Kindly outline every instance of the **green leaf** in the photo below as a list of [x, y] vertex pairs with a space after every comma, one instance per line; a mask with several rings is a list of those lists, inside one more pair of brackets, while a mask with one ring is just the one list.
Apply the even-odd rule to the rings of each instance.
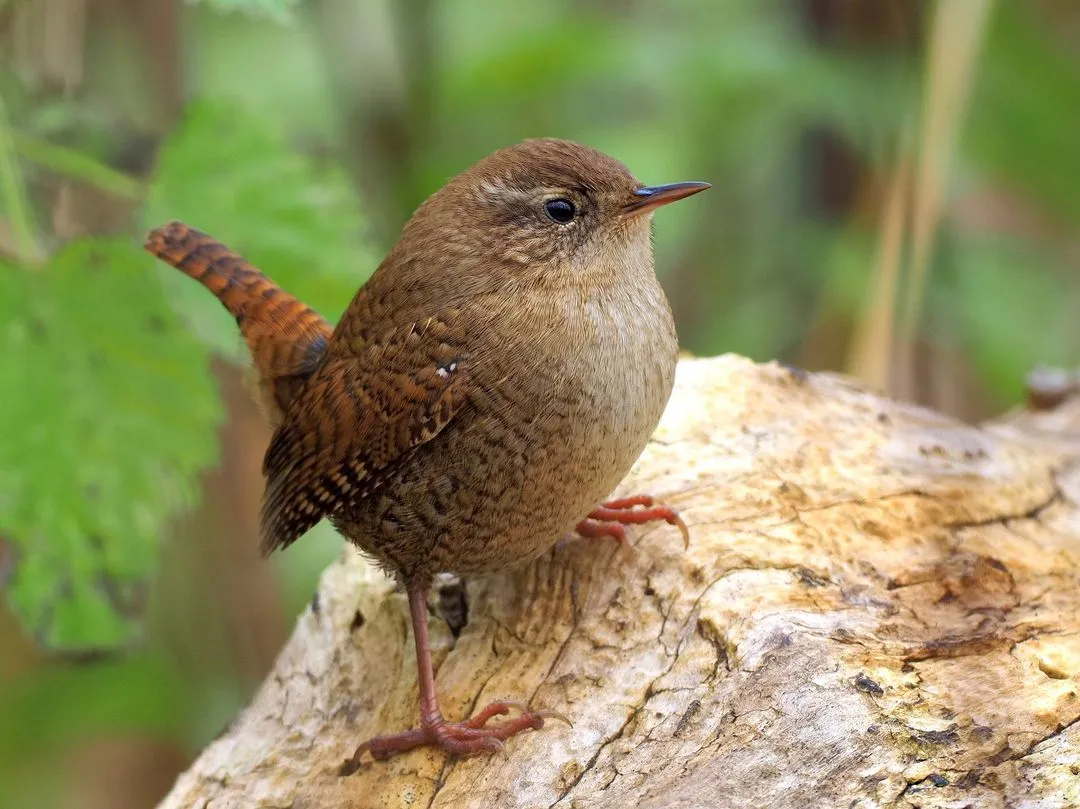
[[128, 642], [138, 630], [138, 612], [166, 522], [193, 502], [196, 471], [215, 461], [219, 404], [202, 345], [181, 329], [138, 247], [120, 240], [86, 240], [69, 244], [38, 271], [0, 264], [0, 342], [5, 357], [0, 372], [0, 533], [15, 545], [16, 566], [8, 586], [10, 603], [35, 635], [47, 645], [59, 648], [111, 647]]
[[[202, 101], [191, 106], [181, 126], [173, 133], [160, 154], [143, 220], [148, 229], [177, 218], [214, 236], [241, 253], [286, 289], [334, 321], [377, 265], [379, 256], [364, 247], [360, 209], [354, 192], [344, 173], [335, 166], [319, 166], [287, 145], [284, 135], [269, 123], [222, 104]], [[170, 299], [192, 328], [220, 352], [240, 361], [247, 356], [233, 321], [206, 290], [173, 269], [159, 265]]]

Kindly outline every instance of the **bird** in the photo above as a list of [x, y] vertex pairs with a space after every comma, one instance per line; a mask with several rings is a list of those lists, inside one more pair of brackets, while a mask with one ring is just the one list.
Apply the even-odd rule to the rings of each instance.
[[428, 634], [427, 594], [435, 574], [488, 575], [523, 564], [547, 551], [570, 531], [626, 542], [626, 526], [662, 520], [689, 534], [677, 512], [645, 494], [606, 500], [637, 460], [660, 420], [673, 387], [679, 347], [671, 309], [655, 274], [651, 217], [658, 208], [711, 187], [703, 181], [644, 186], [619, 159], [573, 141], [538, 137], [493, 152], [446, 183], [416, 208], [396, 243], [333, 326], [225, 245], [179, 221], [149, 232], [146, 249], [206, 286], [234, 316], [252, 354], [259, 401], [274, 431], [263, 462], [265, 489], [260, 518], [263, 553], [286, 548], [323, 518], [402, 584], [408, 598], [418, 671], [420, 725], [362, 742], [351, 760], [382, 759], [428, 745], [455, 757], [503, 751], [505, 740], [561, 715], [511, 702], [494, 702], [464, 721], [449, 722], [439, 708]]

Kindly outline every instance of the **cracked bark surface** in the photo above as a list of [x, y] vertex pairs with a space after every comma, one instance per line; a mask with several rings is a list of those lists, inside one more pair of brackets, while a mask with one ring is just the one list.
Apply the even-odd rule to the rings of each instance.
[[318, 593], [252, 703], [179, 779], [162, 809], [370, 807], [619, 809], [785, 807], [1055, 809], [1080, 804], [1080, 400], [1039, 414], [1019, 413], [979, 428], [869, 393], [848, 380], [728, 357], [681, 361], [672, 402], [652, 442], [619, 492], [651, 492], [680, 509], [692, 532], [688, 551], [670, 525], [635, 528], [628, 554], [611, 542], [567, 541], [525, 568], [468, 583], [467, 620], [456, 639], [442, 618], [430, 616], [441, 705], [452, 720], [493, 699], [525, 701], [573, 719], [510, 739], [507, 758], [452, 760], [423, 749], [342, 777], [338, 769], [360, 740], [411, 726], [417, 719], [417, 687], [405, 596], [351, 550], [325, 572]]

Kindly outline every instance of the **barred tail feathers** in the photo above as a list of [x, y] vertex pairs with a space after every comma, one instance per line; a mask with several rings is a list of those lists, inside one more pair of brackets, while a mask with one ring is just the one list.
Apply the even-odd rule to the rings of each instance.
[[214, 294], [234, 317], [251, 353], [260, 384], [260, 398], [272, 422], [276, 425], [287, 406], [319, 362], [332, 332], [330, 324], [311, 308], [285, 291], [241, 256], [207, 234], [183, 223], [174, 221], [152, 231], [147, 236], [145, 247], [149, 252], [199, 282]]

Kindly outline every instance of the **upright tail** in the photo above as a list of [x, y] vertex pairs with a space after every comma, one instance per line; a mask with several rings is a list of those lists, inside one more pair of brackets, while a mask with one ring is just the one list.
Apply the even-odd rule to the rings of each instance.
[[149, 232], [144, 247], [152, 254], [200, 282], [216, 296], [234, 317], [248, 345], [259, 380], [259, 398], [273, 426], [278, 426], [286, 408], [317, 366], [332, 332], [330, 324], [311, 308], [286, 292], [242, 257], [208, 235], [176, 220]]

